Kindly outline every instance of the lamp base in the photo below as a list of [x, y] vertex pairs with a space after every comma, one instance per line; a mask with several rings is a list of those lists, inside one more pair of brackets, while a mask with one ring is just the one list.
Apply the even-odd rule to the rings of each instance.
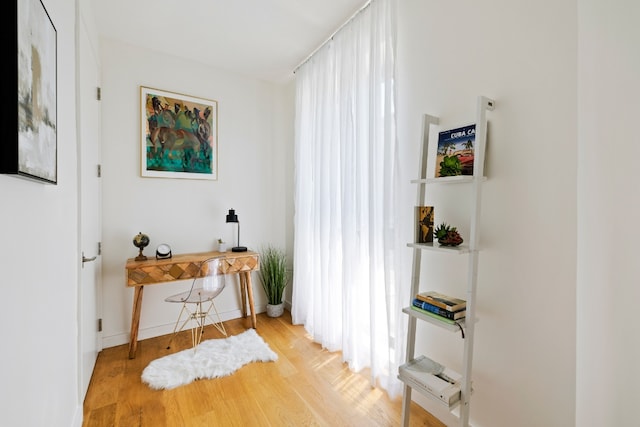
[[239, 246], [231, 248], [232, 252], [243, 252], [247, 251], [247, 247], [242, 246]]

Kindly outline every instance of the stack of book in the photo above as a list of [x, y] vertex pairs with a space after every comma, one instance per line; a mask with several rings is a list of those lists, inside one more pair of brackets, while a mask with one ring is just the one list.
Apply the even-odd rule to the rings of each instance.
[[453, 324], [465, 318], [466, 314], [466, 301], [464, 300], [433, 291], [418, 293], [413, 300], [411, 309], [445, 322]]

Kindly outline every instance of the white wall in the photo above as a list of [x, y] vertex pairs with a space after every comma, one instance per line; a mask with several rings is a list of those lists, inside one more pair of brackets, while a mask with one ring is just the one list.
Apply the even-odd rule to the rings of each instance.
[[[631, 174], [640, 146], [634, 127], [639, 112], [638, 5], [630, 0], [579, 0], [578, 5], [550, 2], [520, 5], [498, 0], [464, 4], [464, 9], [433, 1], [401, 0], [399, 12], [399, 129], [404, 183], [415, 177], [422, 114], [429, 113], [455, 124], [473, 119], [477, 94], [495, 97], [498, 106], [490, 117], [489, 175], [484, 196], [478, 314], [472, 419], [475, 426], [578, 426], [633, 425], [638, 388], [640, 348], [633, 317], [639, 295], [635, 221], [640, 215], [640, 197]], [[291, 163], [293, 87], [281, 88], [106, 41], [103, 52], [103, 105], [105, 325], [105, 346], [127, 342], [132, 291], [124, 288], [124, 260], [137, 252], [129, 241], [140, 230], [152, 237], [149, 255], [160, 240], [170, 242], [176, 251], [207, 250], [220, 234], [230, 240], [234, 233], [223, 221], [227, 208], [235, 207], [242, 220], [242, 242], [253, 248], [267, 242], [289, 246], [292, 238]], [[58, 35], [58, 140], [59, 182], [56, 187], [0, 175], [2, 242], [0, 256], [6, 305], [0, 314], [6, 347], [1, 357], [0, 407], [4, 424], [15, 426], [79, 425], [83, 413], [78, 390], [77, 300], [79, 263], [76, 130], [75, 103], [74, 1], [44, 0]], [[138, 163], [138, 85], [142, 84], [219, 100], [221, 176], [217, 182], [140, 179]], [[159, 334], [174, 317], [161, 301], [173, 287], [146, 288], [141, 336]], [[456, 366], [461, 342], [422, 327], [418, 350], [426, 353], [432, 337], [442, 361]], [[432, 264], [435, 280], [453, 291], [458, 277], [448, 269], [457, 263], [439, 257]], [[445, 208], [451, 195], [435, 194], [436, 211], [462, 226], [468, 212]], [[416, 188], [407, 183], [404, 206], [410, 223]], [[228, 315], [237, 314], [238, 304], [231, 292], [223, 307]], [[152, 213], [158, 206], [168, 206], [168, 217]], [[184, 212], [194, 219], [172, 226]], [[411, 230], [398, 229], [410, 240]], [[248, 148], [257, 154], [244, 158]]]
[[[402, 161], [401, 171], [406, 186], [404, 223], [411, 223], [417, 188], [408, 182], [416, 176], [423, 113], [439, 116], [444, 127], [475, 121], [476, 95], [485, 95], [496, 100], [496, 111], [489, 112], [488, 177], [483, 194], [478, 302], [473, 382], [475, 391], [471, 401], [471, 420], [474, 427], [567, 427], [575, 424], [576, 238], [577, 113], [576, 109], [577, 41], [577, 4], [550, 0], [523, 3], [504, 0], [459, 3], [428, 0], [403, 0], [399, 2], [398, 83], [398, 124]], [[422, 290], [438, 289], [465, 297], [466, 258], [451, 259], [440, 254], [424, 254]], [[419, 324], [417, 351], [461, 371], [462, 339]], [[458, 226], [468, 236], [468, 209], [462, 207], [469, 190], [449, 187], [431, 192], [426, 203], [435, 205], [436, 223], [446, 221]], [[412, 229], [401, 228], [410, 242]], [[416, 401], [424, 402], [424, 398], [414, 393]], [[410, 263], [410, 248], [404, 258]]]
[[637, 173], [640, 154], [640, 139], [637, 130], [640, 113], [640, 84], [637, 79], [640, 74], [640, 3], [630, 0], [579, 0], [579, 62], [578, 215], [577, 358], [576, 425], [581, 427], [624, 426], [638, 425], [636, 407], [640, 393], [640, 342], [635, 318], [640, 297], [640, 266], [637, 246], [640, 236], [636, 224], [640, 215], [640, 196]]
[[[287, 93], [282, 87], [209, 68], [200, 64], [103, 39], [101, 43], [102, 86], [103, 230], [103, 288], [104, 301], [103, 340], [105, 347], [128, 343], [133, 289], [125, 287], [125, 260], [138, 254], [131, 240], [139, 231], [149, 235], [151, 243], [144, 253], [153, 257], [157, 244], [169, 242], [175, 254], [213, 250], [218, 237], [235, 244], [237, 234], [235, 225], [224, 223], [228, 209], [235, 208], [241, 224], [240, 243], [258, 252], [266, 243], [285, 248], [287, 241], [286, 183], [287, 169], [291, 169], [290, 154], [293, 119]], [[140, 177], [140, 85], [218, 101], [219, 176], [217, 181], [150, 178]], [[179, 311], [177, 304], [164, 303], [164, 298], [189, 286], [186, 281], [158, 286], [145, 286], [139, 339], [170, 333]], [[223, 319], [239, 318], [241, 308], [237, 278], [231, 277], [231, 282], [216, 301]], [[264, 311], [266, 300], [256, 273], [253, 280], [257, 311]]]
[[[282, 207], [284, 218], [284, 247], [286, 248], [289, 265], [291, 269], [289, 277], [291, 278], [292, 273], [294, 234], [293, 226], [294, 220], [294, 202], [293, 198], [294, 180], [294, 145], [295, 131], [294, 127], [295, 115], [295, 81], [293, 78], [281, 88], [276, 107], [277, 116], [280, 121], [279, 130], [276, 135], [276, 140], [283, 142], [280, 146], [279, 150], [275, 155], [281, 158], [284, 166], [279, 172], [279, 178], [284, 180]], [[285, 289], [284, 298], [286, 307], [290, 309], [291, 305], [292, 286], [288, 285]]]
[[1, 424], [9, 426], [61, 426], [80, 425], [82, 410], [78, 380], [78, 321], [77, 304], [79, 263], [78, 240], [78, 214], [77, 142], [75, 108], [75, 4], [74, 0], [45, 0], [44, 4], [57, 30], [57, 111], [58, 185], [51, 185], [0, 175], [0, 193], [2, 201], [0, 212], [1, 236], [0, 255], [1, 278], [4, 306], [0, 313], [3, 335], [3, 350], [0, 356], [0, 402]]

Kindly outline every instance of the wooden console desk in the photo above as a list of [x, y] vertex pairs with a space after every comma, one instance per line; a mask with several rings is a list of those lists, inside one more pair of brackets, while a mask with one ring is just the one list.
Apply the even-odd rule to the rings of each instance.
[[256, 329], [256, 316], [254, 307], [253, 292], [251, 280], [251, 272], [259, 269], [259, 254], [253, 251], [239, 252], [207, 252], [175, 255], [171, 258], [158, 260], [150, 257], [144, 261], [135, 261], [135, 257], [127, 260], [126, 265], [127, 287], [135, 287], [134, 293], [129, 350], [129, 358], [133, 359], [136, 355], [138, 333], [144, 286], [191, 279], [198, 273], [201, 262], [209, 258], [218, 256], [223, 257], [220, 268], [220, 274], [238, 273], [240, 285], [242, 302], [242, 316], [247, 317], [246, 305], [248, 299], [252, 325]]

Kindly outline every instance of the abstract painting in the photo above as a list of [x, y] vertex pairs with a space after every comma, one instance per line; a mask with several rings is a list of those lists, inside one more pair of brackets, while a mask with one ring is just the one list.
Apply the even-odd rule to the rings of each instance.
[[141, 114], [141, 176], [146, 177], [178, 178], [216, 180], [218, 175], [217, 136], [217, 105], [216, 101], [140, 86]]
[[6, 148], [0, 161], [0, 172], [49, 183], [56, 184], [58, 179], [57, 174], [57, 32], [42, 2], [38, 0], [15, 0], [7, 5], [6, 19], [11, 19], [12, 23], [7, 23], [9, 29], [8, 46], [14, 41], [17, 46], [17, 57], [9, 59], [5, 70], [9, 76], [2, 85], [5, 102], [2, 107], [4, 120], [3, 127]]

